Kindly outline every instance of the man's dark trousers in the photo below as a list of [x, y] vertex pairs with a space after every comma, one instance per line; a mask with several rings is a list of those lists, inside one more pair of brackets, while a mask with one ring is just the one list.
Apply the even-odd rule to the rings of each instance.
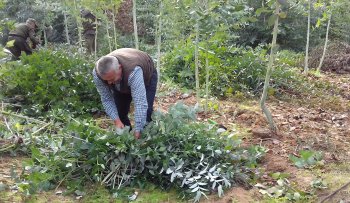
[[[132, 99], [132, 98], [131, 94], [125, 94], [118, 91], [114, 91], [114, 97], [118, 112], [119, 117], [122, 122], [125, 126], [130, 126], [131, 128], [131, 124], [129, 119], [128, 114], [130, 110], [130, 106]], [[148, 106], [147, 113], [147, 117], [146, 121], [149, 122], [151, 121], [151, 116], [153, 111], [153, 107], [156, 91], [158, 79], [158, 74], [156, 68], [153, 72], [151, 79], [149, 84], [145, 86], [146, 90], [146, 94]]]

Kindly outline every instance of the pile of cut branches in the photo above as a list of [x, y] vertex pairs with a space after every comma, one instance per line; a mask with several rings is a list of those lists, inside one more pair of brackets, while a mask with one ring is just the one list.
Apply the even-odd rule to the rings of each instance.
[[[350, 73], [350, 45], [344, 42], [340, 42], [336, 41], [331, 43], [327, 46], [327, 50], [326, 53], [321, 69], [324, 71], [332, 71], [338, 73]], [[318, 66], [323, 53], [323, 46], [319, 46], [314, 49], [310, 54], [309, 63], [311, 68], [317, 68]]]
[[105, 185], [113, 190], [117, 190], [125, 186], [133, 184], [137, 181], [146, 181], [155, 183], [164, 189], [173, 188], [178, 188], [184, 196], [193, 197], [195, 201], [208, 194], [217, 193], [222, 197], [224, 189], [239, 184], [247, 184], [251, 177], [255, 175], [254, 170], [258, 160], [265, 152], [264, 148], [256, 146], [246, 149], [239, 147], [240, 141], [233, 135], [219, 133], [215, 125], [195, 122], [195, 110], [179, 103], [169, 109], [168, 113], [155, 113], [153, 121], [144, 129], [142, 139], [136, 140], [127, 129], [118, 135], [114, 132], [99, 128], [92, 121], [80, 120], [72, 118], [56, 130], [45, 133], [31, 141], [30, 152], [32, 159], [27, 163], [20, 180], [26, 180], [18, 183], [17, 187], [27, 194], [31, 194], [37, 191], [54, 189], [64, 185], [69, 193], [78, 190], [83, 190], [87, 182], [98, 182]]

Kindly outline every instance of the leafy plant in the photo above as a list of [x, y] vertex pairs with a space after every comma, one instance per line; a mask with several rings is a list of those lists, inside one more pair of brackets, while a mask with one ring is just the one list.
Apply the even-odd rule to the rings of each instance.
[[[212, 42], [207, 49], [211, 52], [208, 56], [210, 71], [209, 69], [210, 90], [216, 96], [228, 96], [236, 92], [248, 92], [255, 93], [261, 89], [264, 74], [266, 70], [264, 66], [266, 61], [265, 56], [266, 50], [260, 47], [255, 49], [229, 46], [231, 47], [225, 47], [225, 45], [230, 38], [223, 32], [216, 32], [208, 41]], [[163, 71], [166, 76], [188, 88], [194, 88], [194, 48], [190, 38], [183, 43], [179, 43], [175, 49], [167, 54], [164, 59], [167, 68]], [[200, 64], [205, 64], [204, 60], [206, 56], [206, 51], [200, 51]], [[205, 80], [205, 74], [200, 74], [200, 82], [203, 84]], [[204, 48], [207, 42], [202, 42], [198, 45]], [[204, 66], [200, 66], [200, 72], [204, 72]]]
[[297, 156], [291, 155], [289, 156], [290, 160], [299, 168], [309, 168], [314, 166], [315, 165], [322, 165], [324, 164], [322, 158], [323, 156], [321, 152], [311, 151], [307, 150], [303, 150], [301, 151], [300, 152], [300, 157], [295, 157]]
[[264, 195], [266, 195], [270, 198], [277, 199], [292, 201], [308, 200], [307, 199], [311, 197], [308, 194], [293, 187], [292, 186], [290, 182], [287, 178], [290, 175], [278, 172], [277, 173], [273, 173], [269, 175], [274, 179], [276, 184], [274, 185], [269, 187], [259, 183], [255, 185], [255, 186], [259, 188], [259, 192]]
[[22, 56], [22, 62], [14, 62], [5, 64], [0, 71], [2, 78], [2, 82], [1, 90], [8, 99], [19, 102], [23, 105], [23, 109], [27, 114], [40, 115], [52, 109], [64, 109], [74, 115], [84, 114], [100, 107], [99, 97], [92, 81], [91, 71], [93, 67], [92, 63], [76, 54], [69, 54], [64, 50], [57, 50], [53, 51], [44, 49], [29, 56]]
[[319, 189], [324, 189], [328, 188], [327, 183], [323, 180], [319, 178], [318, 178], [314, 180], [310, 183], [312, 187], [312, 188]]

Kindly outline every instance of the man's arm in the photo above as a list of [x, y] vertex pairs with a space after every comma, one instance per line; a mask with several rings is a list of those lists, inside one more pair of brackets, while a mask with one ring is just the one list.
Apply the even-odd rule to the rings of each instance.
[[40, 43], [38, 39], [36, 37], [34, 29], [29, 29], [29, 37], [32, 42], [34, 47]]
[[[99, 92], [101, 99], [102, 104], [108, 116], [115, 122], [116, 126], [121, 128], [125, 126], [120, 126], [121, 121], [120, 121], [117, 109], [112, 92], [111, 91], [107, 84], [104, 83], [97, 75], [95, 69], [93, 71], [93, 79], [98, 92]], [[119, 119], [120, 123], [118, 125], [118, 121]]]
[[143, 128], [146, 123], [148, 105], [147, 101], [146, 92], [143, 75], [143, 71], [142, 71], [141, 67], [137, 66], [134, 71], [130, 74], [129, 78], [128, 83], [131, 89], [131, 91], [132, 97], [134, 101], [135, 111], [135, 135], [141, 132]]

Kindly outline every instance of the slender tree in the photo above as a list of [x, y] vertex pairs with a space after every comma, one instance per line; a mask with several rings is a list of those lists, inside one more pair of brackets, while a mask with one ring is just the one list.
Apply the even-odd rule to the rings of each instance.
[[278, 33], [279, 16], [280, 12], [280, 3], [276, 0], [275, 7], [275, 18], [273, 32], [273, 37], [272, 41], [271, 48], [268, 65], [265, 79], [263, 91], [260, 103], [261, 108], [266, 117], [272, 132], [276, 133], [277, 129], [277, 128], [273, 120], [271, 113], [265, 104], [267, 98], [267, 94], [269, 85], [269, 81], [272, 73], [273, 65], [275, 57], [276, 42]]
[[199, 103], [200, 90], [199, 81], [199, 21], [197, 18], [195, 26], [195, 72], [196, 90], [196, 98], [198, 105]]
[[138, 36], [137, 24], [136, 7], [137, 9], [136, 4], [136, 0], [131, 1], [133, 2], [133, 10], [132, 8], [133, 14], [133, 21], [134, 31], [135, 47], [137, 49], [139, 49]]
[[304, 73], [307, 73], [309, 69], [308, 65], [308, 61], [309, 47], [310, 30], [311, 8], [311, 0], [308, 0], [308, 17], [307, 34], [307, 40], [305, 54], [305, 60], [304, 69]]
[[208, 106], [209, 92], [209, 59], [208, 55], [209, 51], [207, 49], [206, 54], [206, 67], [205, 65], [206, 73], [206, 80], [205, 93], [206, 97], [205, 102], [205, 112], [206, 114], [208, 110]]
[[[333, 1], [331, 1], [330, 4], [328, 12], [329, 12], [328, 17], [327, 27], [326, 32], [325, 44], [324, 45], [322, 57], [321, 56], [320, 62], [317, 68], [317, 73], [320, 73], [321, 68], [323, 64], [324, 59], [326, 54], [327, 47], [329, 34], [330, 28], [331, 19], [332, 15], [332, 5]], [[327, 13], [327, 9], [325, 12]]]
[[96, 25], [95, 32], [95, 39], [94, 39], [95, 41], [94, 46], [95, 44], [94, 57], [97, 58], [97, 46], [98, 32], [98, 19], [96, 16], [95, 21], [95, 27]]
[[63, 10], [64, 20], [65, 28], [65, 32], [66, 40], [67, 44], [70, 44], [69, 32], [68, 25], [68, 21], [67, 14], [65, 10]]
[[322, 66], [325, 56], [327, 48], [328, 40], [329, 33], [331, 20], [331, 14], [328, 19], [327, 26], [326, 34], [325, 43], [324, 45], [322, 57], [321, 56], [320, 62], [317, 68], [317, 72], [320, 73], [320, 70]]
[[109, 20], [108, 11], [106, 11], [105, 14], [106, 30], [107, 40], [109, 48], [109, 52], [113, 51], [112, 50], [111, 40], [109, 39], [111, 39], [109, 31], [109, 26], [110, 28], [109, 24]]
[[113, 29], [114, 43], [113, 48], [116, 49], [118, 47], [117, 42], [117, 35], [116, 26], [115, 17], [116, 19], [115, 14], [116, 11], [117, 13], [116, 5], [112, 3], [114, 2], [111, 0], [111, 4], [113, 5], [112, 16]]
[[[159, 81], [160, 77], [160, 73], [161, 55], [161, 45], [162, 27], [162, 21], [163, 5], [163, 1], [160, 1], [159, 8], [158, 24], [157, 33], [157, 63], [158, 81]], [[157, 83], [159, 84], [159, 82]]]
[[74, 2], [75, 14], [77, 24], [78, 28], [78, 42], [80, 49], [81, 51], [83, 47], [82, 42], [82, 24], [80, 14], [80, 9], [79, 11], [78, 6], [76, 0], [72, 1]]

